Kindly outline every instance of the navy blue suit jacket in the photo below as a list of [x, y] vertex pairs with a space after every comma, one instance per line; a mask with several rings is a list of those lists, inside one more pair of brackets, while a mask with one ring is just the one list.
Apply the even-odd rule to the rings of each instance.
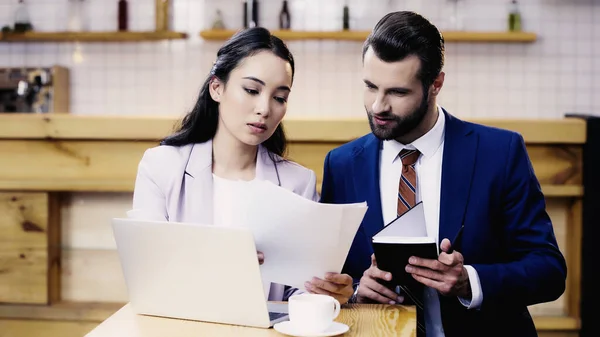
[[[460, 226], [464, 224], [462, 247], [455, 248], [463, 254], [465, 263], [473, 266], [479, 275], [483, 294], [482, 306], [477, 310], [468, 310], [454, 297], [440, 297], [443, 326], [447, 336], [537, 336], [527, 305], [556, 300], [564, 291], [566, 278], [566, 263], [557, 245], [551, 222], [545, 208], [545, 201], [527, 153], [523, 138], [518, 133], [466, 122], [445, 113], [446, 118], [444, 152], [442, 168], [439, 234], [440, 241], [444, 238], [453, 239]], [[379, 160], [381, 141], [370, 134], [332, 150], [325, 158], [321, 203], [352, 203], [366, 201], [369, 208], [355, 237], [343, 269], [357, 281], [370, 266], [370, 259], [372, 252], [371, 237], [383, 227], [379, 182]]]

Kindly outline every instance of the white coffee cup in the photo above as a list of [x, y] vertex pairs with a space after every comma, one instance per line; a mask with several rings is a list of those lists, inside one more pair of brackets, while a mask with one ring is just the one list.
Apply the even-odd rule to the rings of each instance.
[[294, 330], [301, 333], [310, 334], [322, 332], [332, 325], [333, 321], [340, 314], [340, 303], [334, 298], [328, 295], [314, 294], [302, 294], [292, 296], [288, 299], [289, 315], [290, 324], [294, 327]]

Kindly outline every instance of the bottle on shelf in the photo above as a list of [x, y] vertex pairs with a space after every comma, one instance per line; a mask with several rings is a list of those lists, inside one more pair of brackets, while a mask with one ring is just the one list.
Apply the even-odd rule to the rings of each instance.
[[252, 0], [251, 13], [251, 20], [249, 26], [252, 27], [258, 27], [259, 25], [259, 4], [258, 0]]
[[127, 0], [119, 0], [118, 3], [118, 30], [121, 31], [127, 31], [128, 29], [128, 5]]
[[248, 0], [244, 0], [243, 3], [243, 26], [244, 28], [248, 28], [249, 27], [248, 12]]
[[172, 0], [156, 0], [155, 7], [155, 20], [156, 28], [155, 26], [156, 31], [166, 31], [170, 30], [171, 12], [170, 8]]
[[510, 4], [510, 6], [508, 18], [508, 27], [509, 31], [514, 32], [521, 31], [522, 27], [521, 22], [521, 15], [518, 6], [517, 0], [512, 0]]
[[349, 24], [350, 18], [349, 7], [347, 1], [344, 5], [343, 10], [343, 30], [349, 30], [350, 28], [350, 22]]
[[286, 30], [290, 29], [291, 25], [290, 15], [288, 7], [288, 3], [287, 0], [283, 0], [282, 8], [279, 15], [279, 28], [283, 30]]
[[22, 33], [23, 32], [29, 31], [33, 29], [30, 19], [29, 11], [26, 4], [24, 0], [19, 0], [17, 8], [15, 12], [15, 16], [14, 31]]

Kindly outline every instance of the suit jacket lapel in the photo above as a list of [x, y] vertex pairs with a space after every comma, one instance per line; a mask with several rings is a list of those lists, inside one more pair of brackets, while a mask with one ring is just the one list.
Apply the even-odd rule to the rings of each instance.
[[363, 145], [354, 149], [354, 182], [355, 194], [361, 202], [366, 198], [368, 209], [364, 219], [363, 228], [368, 238], [372, 237], [376, 233], [384, 227], [382, 211], [380, 190], [379, 179], [380, 181], [379, 165], [381, 140], [380, 142], [372, 133]]
[[180, 192], [184, 199], [180, 204], [183, 221], [205, 224], [213, 224], [213, 188], [212, 165], [212, 141], [208, 141], [204, 143], [194, 144], [191, 150], [189, 158], [184, 175], [183, 190]]
[[440, 213], [439, 236], [439, 242], [445, 238], [453, 240], [460, 227], [463, 223], [469, 196], [475, 163], [478, 144], [478, 136], [472, 133], [470, 125], [450, 115], [444, 111], [446, 120], [444, 149], [442, 167]]

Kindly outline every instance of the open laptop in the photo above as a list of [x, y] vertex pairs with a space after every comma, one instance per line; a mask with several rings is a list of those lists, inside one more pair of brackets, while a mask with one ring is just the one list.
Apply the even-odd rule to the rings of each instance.
[[[152, 221], [116, 218], [111, 221], [131, 305], [136, 313], [140, 314], [255, 327], [268, 328], [274, 324], [288, 319], [287, 305], [267, 302], [259, 267], [253, 235], [249, 229], [159, 221]], [[270, 304], [274, 310], [268, 310]]]

